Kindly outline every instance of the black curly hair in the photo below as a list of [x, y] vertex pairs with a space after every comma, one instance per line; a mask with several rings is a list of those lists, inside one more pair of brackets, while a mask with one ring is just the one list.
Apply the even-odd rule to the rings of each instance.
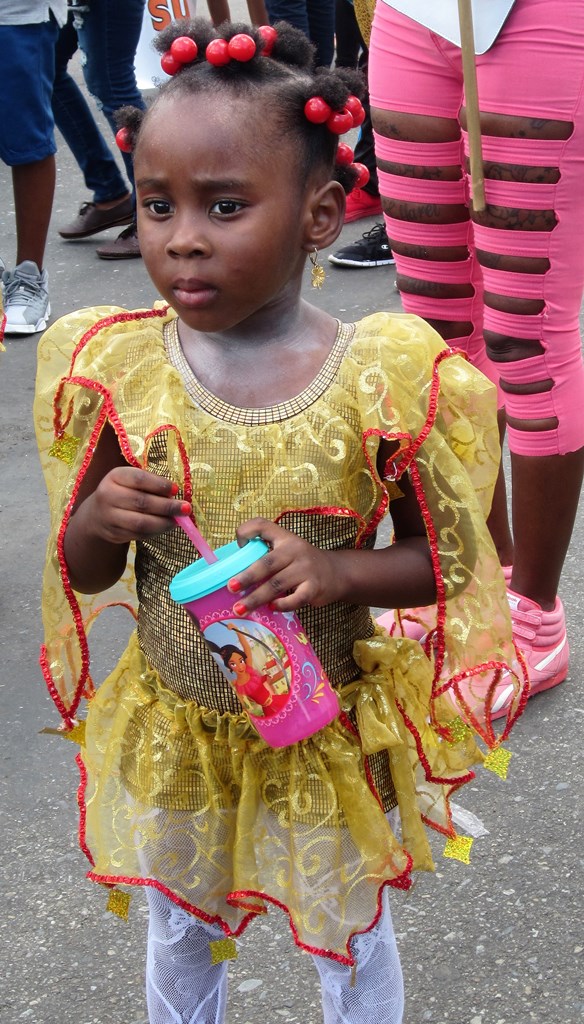
[[226, 668], [229, 668], [229, 663], [234, 653], [240, 655], [247, 664], [247, 656], [242, 648], [232, 644], [220, 646], [217, 645], [211, 641], [207, 640], [207, 645], [211, 651], [221, 657]]
[[[304, 114], [305, 103], [312, 97], [321, 96], [333, 111], [341, 111], [351, 93], [361, 99], [365, 93], [365, 83], [362, 74], [348, 69], [314, 69], [314, 48], [303, 33], [285, 22], [275, 24], [276, 39], [269, 56], [262, 55], [263, 39], [258, 30], [242, 23], [224, 23], [216, 29], [207, 19], [179, 19], [159, 35], [154, 46], [162, 53], [167, 52], [175, 38], [187, 36], [196, 42], [198, 50], [196, 60], [184, 66], [169, 80], [160, 85], [157, 94], [146, 112], [130, 107], [119, 109], [116, 119], [120, 127], [126, 128], [133, 148], [138, 144], [141, 126], [160, 100], [176, 95], [224, 94], [230, 98], [248, 97], [268, 112], [281, 138], [291, 138], [295, 144], [302, 184], [316, 171], [321, 169], [331, 179], [339, 181], [348, 194], [354, 186], [358, 175], [352, 166], [336, 164], [335, 160], [339, 138], [323, 124], [312, 124]], [[256, 44], [256, 54], [248, 61], [232, 60], [222, 66], [213, 66], [205, 57], [206, 46], [214, 39], [229, 40], [240, 32], [251, 36]]]

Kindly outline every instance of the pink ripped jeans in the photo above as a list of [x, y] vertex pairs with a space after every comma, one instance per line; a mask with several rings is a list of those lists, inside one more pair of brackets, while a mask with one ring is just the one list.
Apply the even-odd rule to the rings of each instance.
[[472, 362], [499, 383], [501, 404], [505, 406], [510, 450], [519, 455], [542, 456], [572, 453], [584, 446], [584, 377], [579, 320], [584, 281], [584, 9], [583, 0], [518, 0], [492, 49], [476, 57], [487, 209], [470, 220], [467, 138], [462, 128], [464, 99], [460, 49], [377, 0], [369, 57], [369, 83], [380, 185], [388, 234], [396, 259], [398, 282], [404, 308], [429, 320], [446, 339], [467, 352]]

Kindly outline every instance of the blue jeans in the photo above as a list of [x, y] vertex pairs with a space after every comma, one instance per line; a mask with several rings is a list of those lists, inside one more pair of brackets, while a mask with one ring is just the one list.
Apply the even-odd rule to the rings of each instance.
[[330, 67], [333, 59], [334, 51], [335, 11], [335, 0], [266, 0], [266, 5], [271, 25], [280, 20], [286, 21], [302, 31], [316, 45], [316, 65]]
[[116, 161], [104, 139], [82, 92], [67, 70], [69, 61], [78, 48], [77, 32], [73, 24], [73, 16], [71, 12], [67, 23], [61, 28], [55, 49], [55, 76], [52, 101], [52, 107], [55, 121], [82, 172], [87, 189], [93, 193], [93, 198], [96, 203], [112, 201], [127, 195], [128, 189]]
[[[66, 69], [68, 60], [76, 48], [73, 32], [81, 49], [85, 82], [115, 134], [116, 130], [115, 113], [121, 106], [130, 105], [144, 109], [145, 104], [136, 83], [134, 60], [140, 36], [145, 0], [90, 0], [88, 8], [75, 12], [72, 24], [68, 23], [60, 35], [57, 60], [58, 64], [53, 103], [56, 123], [71, 149], [97, 201], [106, 201], [125, 194], [127, 189], [119, 172], [115, 175], [112, 166], [115, 162], [80, 91]], [[133, 185], [132, 155], [122, 153], [127, 173]], [[86, 169], [90, 163], [90, 185]], [[105, 166], [105, 178], [101, 177]]]

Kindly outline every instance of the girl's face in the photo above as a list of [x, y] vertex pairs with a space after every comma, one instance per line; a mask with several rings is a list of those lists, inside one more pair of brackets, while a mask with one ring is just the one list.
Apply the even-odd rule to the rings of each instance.
[[163, 98], [147, 117], [136, 148], [135, 163], [139, 238], [146, 268], [158, 290], [191, 329], [208, 333], [226, 331], [249, 320], [250, 331], [257, 313], [279, 316], [297, 302], [305, 256], [312, 246], [306, 242], [306, 226], [310, 219], [310, 187], [303, 195], [298, 183], [297, 161], [292, 141], [279, 139], [268, 112], [248, 99], [226, 101], [225, 96], [181, 96]]
[[232, 673], [240, 675], [246, 670], [246, 662], [244, 657], [240, 654], [234, 653], [229, 660], [228, 667]]

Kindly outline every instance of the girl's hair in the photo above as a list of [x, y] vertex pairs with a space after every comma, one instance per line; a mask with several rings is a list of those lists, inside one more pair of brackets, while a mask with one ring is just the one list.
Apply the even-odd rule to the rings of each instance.
[[[305, 102], [314, 97], [321, 97], [333, 111], [342, 111], [351, 93], [361, 99], [365, 93], [365, 82], [361, 73], [347, 69], [314, 69], [314, 48], [303, 33], [285, 22], [275, 24], [276, 38], [269, 56], [262, 54], [263, 39], [259, 31], [242, 23], [225, 23], [215, 29], [209, 21], [198, 19], [179, 19], [160, 34], [154, 46], [162, 53], [167, 52], [176, 38], [186, 36], [197, 42], [196, 60], [182, 66], [172, 78], [161, 85], [151, 105], [145, 113], [135, 108], [123, 107], [117, 114], [118, 125], [125, 128], [133, 148], [139, 140], [140, 129], [148, 114], [162, 98], [192, 95], [224, 95], [228, 101], [244, 97], [270, 116], [277, 133], [274, 143], [283, 137], [294, 141], [298, 151], [298, 165], [303, 185], [315, 171], [321, 171], [342, 184], [346, 192], [351, 192], [357, 179], [357, 172], [351, 165], [335, 163], [339, 137], [324, 124], [315, 124], [308, 120], [304, 112]], [[204, 53], [210, 41], [217, 39], [228, 41], [240, 33], [251, 36], [256, 45], [256, 53], [249, 61], [233, 60], [222, 66], [211, 65]]]
[[229, 662], [234, 654], [237, 654], [241, 656], [246, 663], [247, 659], [244, 651], [240, 647], [233, 645], [225, 645], [220, 647], [211, 641], [207, 641], [207, 643], [212, 652], [220, 656], [223, 661], [225, 666], [229, 668]]

